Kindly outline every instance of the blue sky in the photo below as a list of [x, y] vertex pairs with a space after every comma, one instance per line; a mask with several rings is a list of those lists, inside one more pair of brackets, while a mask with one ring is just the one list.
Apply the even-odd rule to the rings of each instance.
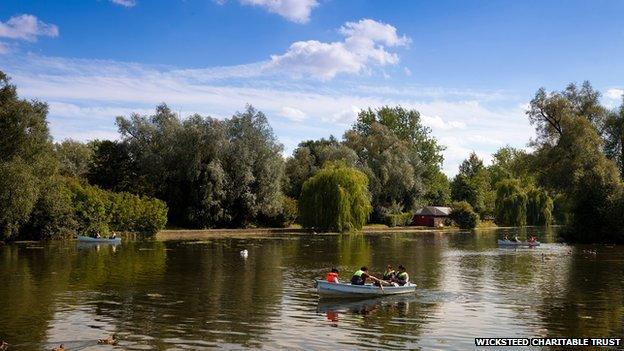
[[604, 102], [612, 107], [619, 102], [624, 86], [624, 20], [624, 1], [374, 1], [354, 0], [92, 0], [55, 1], [3, 0], [0, 10], [0, 69], [12, 76], [22, 96], [47, 101], [50, 107], [50, 127], [55, 140], [68, 139], [118, 138], [113, 117], [134, 112], [149, 114], [157, 103], [165, 102], [184, 116], [194, 113], [226, 118], [249, 103], [266, 113], [288, 156], [301, 140], [344, 134], [360, 108], [399, 104], [419, 110], [439, 141], [446, 146], [444, 172], [455, 175], [458, 163], [473, 150], [486, 159], [498, 148], [507, 144], [523, 148], [534, 133], [523, 112], [527, 103], [538, 88], [561, 89], [570, 82], [588, 80], [603, 93]]

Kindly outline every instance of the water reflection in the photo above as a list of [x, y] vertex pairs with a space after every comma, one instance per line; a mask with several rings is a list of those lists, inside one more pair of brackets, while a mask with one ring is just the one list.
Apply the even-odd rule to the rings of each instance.
[[[6, 340], [19, 350], [49, 349], [62, 343], [74, 349], [93, 348], [97, 339], [117, 332], [122, 349], [212, 349], [217, 348], [326, 349], [329, 334], [333, 348], [360, 349], [459, 349], [472, 348], [476, 336], [622, 337], [624, 248], [620, 247], [570, 247], [552, 243], [556, 237], [556, 228], [527, 228], [522, 232], [505, 229], [455, 233], [394, 233], [365, 235], [272, 236], [268, 237], [164, 242], [125, 242], [119, 246], [66, 243], [10, 245], [0, 248], [0, 340]], [[323, 277], [329, 268], [338, 266], [345, 281], [358, 266], [368, 265], [373, 273], [381, 273], [387, 264], [403, 264], [419, 287], [415, 295], [386, 297], [359, 301], [319, 300], [313, 285], [314, 278]], [[495, 241], [506, 235], [536, 235], [545, 245], [535, 249], [500, 250]], [[247, 260], [239, 256], [242, 249], [249, 250]]]

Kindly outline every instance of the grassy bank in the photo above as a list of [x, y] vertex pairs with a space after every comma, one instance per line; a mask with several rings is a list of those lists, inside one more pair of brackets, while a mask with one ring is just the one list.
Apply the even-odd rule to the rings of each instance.
[[[200, 239], [222, 237], [230, 237], [234, 238], [255, 236], [276, 235], [309, 234], [314, 232], [314, 231], [295, 226], [287, 228], [260, 228], [238, 229], [208, 229], [200, 230], [178, 229], [171, 229], [160, 231], [156, 236], [156, 240], [181, 240]], [[434, 231], [438, 232], [451, 231], [455, 232], [460, 229], [456, 227], [446, 227], [438, 228], [413, 226], [395, 227], [389, 227], [385, 225], [376, 224], [364, 226], [362, 230], [358, 232], [366, 234], [396, 232], [429, 232]], [[323, 233], [326, 234], [338, 234], [336, 233]]]

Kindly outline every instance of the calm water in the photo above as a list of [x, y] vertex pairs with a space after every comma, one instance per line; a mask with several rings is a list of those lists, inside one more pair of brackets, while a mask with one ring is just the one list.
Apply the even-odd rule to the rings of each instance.
[[[73, 350], [111, 350], [112, 346], [97, 346], [96, 340], [116, 332], [121, 342], [116, 349], [137, 350], [177, 350], [262, 348], [267, 349], [416, 349], [474, 349], [474, 336], [509, 337], [622, 337], [624, 247], [582, 247], [548, 244], [536, 249], [498, 249], [495, 239], [517, 232], [501, 229], [468, 233], [404, 233], [377, 235], [328, 235], [261, 237], [241, 239], [129, 243], [118, 246], [81, 246], [77, 243], [21, 244], [0, 247], [0, 337], [19, 350], [48, 349], [61, 343]], [[419, 287], [416, 295], [372, 300], [318, 300], [312, 280], [323, 275], [330, 268], [336, 265], [347, 279], [358, 265], [366, 264], [375, 272], [381, 272], [387, 262], [405, 265]], [[523, 238], [528, 233], [537, 234], [543, 242], [554, 242], [554, 230], [528, 229], [518, 234]], [[249, 257], [245, 260], [238, 255], [241, 249], [249, 249]], [[596, 249], [595, 255], [583, 251]]]

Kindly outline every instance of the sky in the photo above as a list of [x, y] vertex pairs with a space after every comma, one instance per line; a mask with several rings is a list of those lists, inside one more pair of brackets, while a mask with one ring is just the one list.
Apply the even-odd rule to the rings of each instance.
[[119, 139], [114, 117], [134, 113], [149, 114], [163, 101], [184, 118], [194, 113], [226, 119], [249, 104], [264, 112], [284, 148], [284, 156], [290, 155], [300, 141], [341, 135], [352, 125], [359, 110], [395, 104], [420, 111], [423, 122], [445, 148], [443, 171], [452, 177], [463, 159], [473, 151], [488, 162], [498, 148], [508, 145], [524, 149], [535, 133], [524, 113], [528, 103], [538, 89], [562, 90], [568, 83], [589, 80], [602, 94], [603, 103], [615, 108], [624, 92], [624, 1], [504, 1], [241, 0], [2, 0], [0, 4], [0, 69], [9, 75], [22, 97], [49, 103], [49, 124], [54, 140]]

